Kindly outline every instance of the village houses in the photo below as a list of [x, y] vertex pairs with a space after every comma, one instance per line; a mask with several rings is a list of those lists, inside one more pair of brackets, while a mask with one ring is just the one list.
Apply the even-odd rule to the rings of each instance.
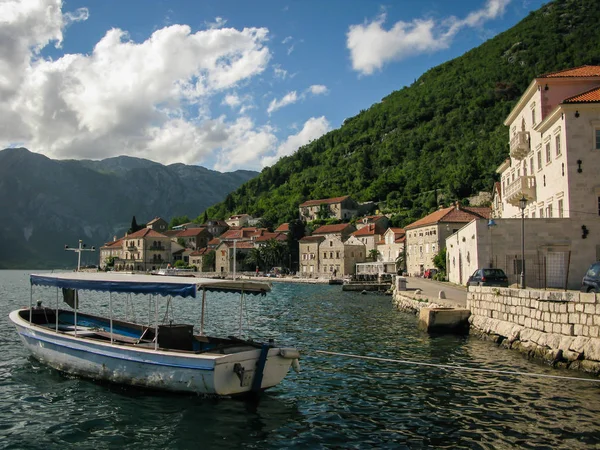
[[358, 214], [359, 208], [359, 204], [349, 196], [307, 201], [299, 205], [299, 213], [300, 219], [306, 222], [310, 222], [320, 218], [336, 218], [340, 220], [349, 220]]

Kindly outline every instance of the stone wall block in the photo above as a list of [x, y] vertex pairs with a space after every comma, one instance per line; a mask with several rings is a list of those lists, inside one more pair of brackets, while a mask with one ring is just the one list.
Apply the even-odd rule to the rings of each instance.
[[583, 331], [583, 325], [581, 324], [575, 324], [574, 327], [574, 335], [577, 336], [581, 336]]
[[531, 328], [532, 324], [532, 319], [529, 317], [525, 317], [523, 325], [527, 328]]
[[580, 301], [583, 303], [590, 303], [595, 304], [596, 302], [595, 294], [593, 293], [580, 293]]
[[554, 323], [552, 328], [552, 332], [558, 334], [560, 334], [562, 330], [562, 325], [559, 323]]
[[575, 304], [570, 304], [572, 303], [568, 304], [567, 305], [567, 312], [570, 313], [574, 313], [576, 311], [575, 306]]
[[584, 312], [587, 314], [595, 314], [596, 312], [596, 305], [592, 304], [585, 304], [584, 307]]
[[561, 334], [569, 336], [573, 336], [574, 326], [571, 324], [562, 324], [561, 327]]
[[591, 326], [590, 325], [589, 330], [590, 337], [594, 338], [598, 338], [599, 336], [599, 327], [597, 326]]
[[585, 325], [583, 325], [583, 329], [582, 334], [584, 337], [590, 337], [589, 332], [589, 326]]
[[568, 316], [568, 323], [573, 324], [578, 324], [579, 322], [579, 314], [577, 313], [570, 313]]
[[586, 337], [579, 335], [572, 341], [568, 349], [579, 353], [583, 353], [585, 345], [590, 341], [589, 337]]
[[596, 361], [600, 361], [600, 339], [593, 338], [588, 340], [588, 341], [583, 347], [583, 354], [586, 359], [590, 359]]
[[559, 305], [559, 312], [562, 313], [567, 313], [567, 304], [565, 303]]
[[575, 306], [575, 311], [578, 312], [583, 312], [584, 310], [584, 305], [581, 303], [577, 303]]
[[562, 292], [564, 300], [570, 302], [576, 302], [580, 301], [580, 293], [578, 292], [570, 291]]

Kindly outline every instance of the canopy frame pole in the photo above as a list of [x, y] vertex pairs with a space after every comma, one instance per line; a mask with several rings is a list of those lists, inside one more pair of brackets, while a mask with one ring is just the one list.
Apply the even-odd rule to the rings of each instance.
[[73, 291], [75, 292], [74, 299], [74, 336], [77, 337], [77, 320], [78, 300], [78, 291], [76, 290]]
[[149, 294], [148, 299], [148, 327], [152, 326], [151, 325], [151, 315], [150, 317], [151, 306], [152, 294]]
[[109, 301], [110, 321], [110, 343], [112, 344], [114, 343], [113, 328], [113, 317], [112, 298], [112, 292], [109, 292]]
[[58, 327], [59, 321], [58, 316], [59, 318], [59, 289], [57, 286], [56, 291], [56, 302], [55, 327], [55, 331], [58, 332]]
[[205, 310], [206, 294], [206, 290], [203, 286], [202, 293], [202, 299], [201, 316], [200, 331], [200, 335], [203, 336], [204, 334], [204, 330]]
[[239, 326], [239, 335], [238, 333], [239, 338], [242, 338], [242, 325], [243, 311], [244, 291], [242, 286], [242, 289], [240, 297], [240, 307]]
[[29, 315], [29, 322], [31, 325], [32, 321], [32, 311], [33, 299], [32, 301], [33, 295], [33, 285], [30, 285], [30, 296]]
[[155, 295], [155, 340], [154, 351], [158, 350], [158, 295]]

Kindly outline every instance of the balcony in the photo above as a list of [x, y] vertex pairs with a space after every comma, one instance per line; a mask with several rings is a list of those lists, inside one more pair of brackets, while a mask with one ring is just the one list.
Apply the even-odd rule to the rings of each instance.
[[536, 183], [535, 176], [523, 176], [518, 178], [513, 182], [507, 186], [505, 193], [506, 202], [514, 206], [519, 206], [519, 200], [524, 196], [528, 201], [528, 202], [536, 200]]
[[148, 250], [153, 251], [164, 251], [167, 249], [163, 246], [159, 245], [153, 245], [149, 247]]
[[530, 139], [529, 132], [525, 131], [519, 131], [511, 138], [510, 145], [510, 156], [518, 160], [525, 158], [530, 151]]
[[128, 251], [133, 252], [131, 251], [136, 251], [137, 249], [138, 248], [134, 245], [128, 245], [127, 248]]

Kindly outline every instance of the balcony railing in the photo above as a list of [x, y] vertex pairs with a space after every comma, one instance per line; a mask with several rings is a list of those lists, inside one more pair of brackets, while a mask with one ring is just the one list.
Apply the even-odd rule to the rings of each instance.
[[530, 151], [530, 139], [529, 132], [525, 131], [519, 131], [511, 138], [510, 145], [510, 156], [518, 160], [525, 158]]
[[148, 248], [148, 250], [153, 251], [164, 251], [166, 250], [164, 246], [159, 246], [161, 245], [155, 246], [153, 245]]
[[134, 245], [128, 245], [127, 248], [128, 251], [136, 251], [137, 249], [138, 248]]
[[519, 200], [524, 196], [529, 201], [536, 201], [536, 183], [535, 176], [523, 176], [518, 178], [513, 182], [507, 186], [505, 194], [506, 201], [513, 206], [519, 206]]

